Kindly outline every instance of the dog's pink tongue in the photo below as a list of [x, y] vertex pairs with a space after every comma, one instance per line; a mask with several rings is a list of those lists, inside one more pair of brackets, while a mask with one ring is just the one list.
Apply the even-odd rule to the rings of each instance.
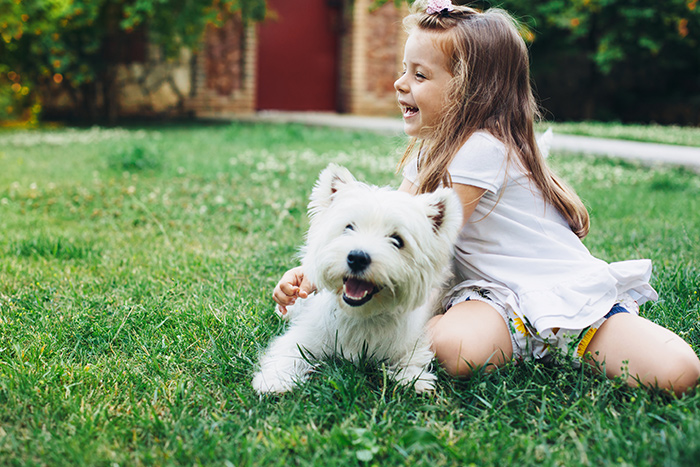
[[350, 278], [345, 283], [344, 287], [344, 291], [345, 295], [353, 299], [361, 299], [374, 290], [374, 284], [370, 282], [358, 279]]

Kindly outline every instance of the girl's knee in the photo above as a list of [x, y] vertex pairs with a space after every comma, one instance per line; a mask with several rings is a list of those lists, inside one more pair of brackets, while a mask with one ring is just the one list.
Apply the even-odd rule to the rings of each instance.
[[450, 375], [455, 376], [467, 377], [471, 375], [475, 364], [474, 360], [469, 354], [469, 348], [465, 346], [464, 338], [447, 327], [433, 329], [432, 340], [432, 347], [437, 359], [440, 363]]
[[438, 360], [448, 373], [454, 376], [469, 377], [476, 368], [483, 368], [488, 371], [503, 365], [512, 358], [512, 346], [507, 327], [498, 313], [485, 303], [469, 310], [456, 306], [444, 315], [438, 316], [432, 319], [429, 324], [433, 350]]
[[618, 376], [626, 377], [629, 384], [635, 386], [639, 384], [673, 392], [680, 395], [697, 386], [700, 375], [700, 361], [691, 347], [677, 335], [669, 330], [636, 315], [618, 314], [608, 319], [595, 334], [588, 347], [591, 352], [591, 358], [599, 367], [604, 364], [606, 374], [611, 377]]
[[670, 331], [665, 330], [668, 336], [665, 346], [658, 348], [656, 358], [650, 359], [656, 370], [650, 372], [653, 377], [649, 377], [647, 383], [672, 392], [679, 396], [697, 386], [700, 379], [700, 361], [691, 346]]
[[696, 387], [700, 380], [700, 361], [692, 349], [688, 347], [688, 350], [681, 352], [673, 357], [664, 368], [663, 372], [657, 379], [659, 387], [672, 391], [677, 395], [681, 395]]

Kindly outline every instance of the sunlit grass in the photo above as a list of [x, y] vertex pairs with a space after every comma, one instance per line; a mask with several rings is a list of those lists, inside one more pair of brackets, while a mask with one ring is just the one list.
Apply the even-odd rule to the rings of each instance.
[[[283, 328], [273, 311], [270, 293], [281, 273], [293, 264], [306, 227], [306, 201], [319, 171], [331, 161], [348, 166], [359, 179], [398, 186], [394, 168], [406, 140], [370, 134], [282, 125], [199, 125], [125, 129], [53, 130], [49, 132], [3, 132], [0, 153], [0, 404], [0, 464], [95, 465], [117, 464], [300, 465], [692, 465], [700, 456], [700, 393], [677, 400], [593, 376], [579, 370], [528, 363], [458, 382], [441, 372], [436, 395], [420, 396], [387, 380], [381, 368], [331, 361], [293, 394], [259, 399], [249, 384], [259, 351]], [[680, 334], [700, 353], [700, 205], [700, 177], [689, 171], [553, 153], [551, 163], [576, 188], [592, 212], [592, 230], [585, 244], [598, 256], [609, 261], [646, 257], [655, 263], [653, 283], [662, 299], [643, 308], [643, 314]]]
[[538, 125], [540, 132], [550, 127], [557, 133], [636, 141], [700, 147], [700, 127], [684, 126], [667, 126], [652, 124], [647, 125], [604, 122], [544, 122]]

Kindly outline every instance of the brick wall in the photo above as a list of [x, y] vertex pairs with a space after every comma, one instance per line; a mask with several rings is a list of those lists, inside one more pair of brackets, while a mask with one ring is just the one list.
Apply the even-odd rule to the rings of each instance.
[[[145, 61], [119, 65], [117, 69], [116, 83], [119, 116], [165, 116], [192, 115], [207, 117], [255, 112], [256, 106], [256, 67], [257, 51], [255, 26], [244, 27], [240, 19], [232, 18], [221, 28], [209, 28], [206, 32], [202, 48], [198, 51], [183, 50], [179, 57], [167, 60], [160, 52], [160, 48], [144, 43]], [[372, 0], [343, 0], [343, 24], [340, 29], [339, 72], [339, 108], [341, 112], [363, 115], [398, 115], [393, 83], [400, 69], [405, 35], [401, 22], [406, 9], [397, 9], [391, 1], [375, 11], [370, 11]], [[71, 114], [71, 101], [57, 89], [49, 93], [46, 108], [67, 114]]]
[[193, 75], [193, 93], [187, 100], [186, 106], [198, 116], [205, 117], [231, 113], [249, 113], [255, 110], [255, 102], [256, 36], [254, 27], [245, 28], [239, 18], [232, 18], [221, 28], [209, 27], [206, 32], [202, 51], [197, 54]]
[[397, 9], [391, 1], [375, 11], [370, 11], [371, 0], [355, 0], [352, 13], [352, 20], [350, 38], [350, 50], [347, 54], [348, 60], [343, 60], [341, 73], [351, 76], [350, 82], [343, 85], [346, 94], [347, 111], [354, 114], [367, 115], [393, 115], [398, 114], [393, 83], [401, 66], [403, 46], [406, 37], [401, 21], [406, 12], [402, 9]]

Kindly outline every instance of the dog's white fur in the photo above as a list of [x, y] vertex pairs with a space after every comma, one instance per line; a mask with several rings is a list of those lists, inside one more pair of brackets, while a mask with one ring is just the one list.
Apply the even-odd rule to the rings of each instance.
[[318, 288], [317, 293], [289, 308], [290, 326], [286, 333], [273, 341], [261, 359], [260, 370], [251, 382], [258, 393], [283, 393], [307, 377], [319, 360], [336, 354], [355, 362], [363, 356], [385, 363], [389, 375], [401, 384], [414, 383], [417, 392], [433, 390], [435, 377], [429, 370], [433, 356], [424, 327], [432, 314], [431, 290], [441, 287], [448, 277], [452, 249], [462, 222], [460, 201], [451, 189], [440, 189], [433, 193], [415, 196], [358, 182], [346, 169], [332, 164], [321, 173], [309, 203], [310, 226], [302, 253], [303, 271]]

